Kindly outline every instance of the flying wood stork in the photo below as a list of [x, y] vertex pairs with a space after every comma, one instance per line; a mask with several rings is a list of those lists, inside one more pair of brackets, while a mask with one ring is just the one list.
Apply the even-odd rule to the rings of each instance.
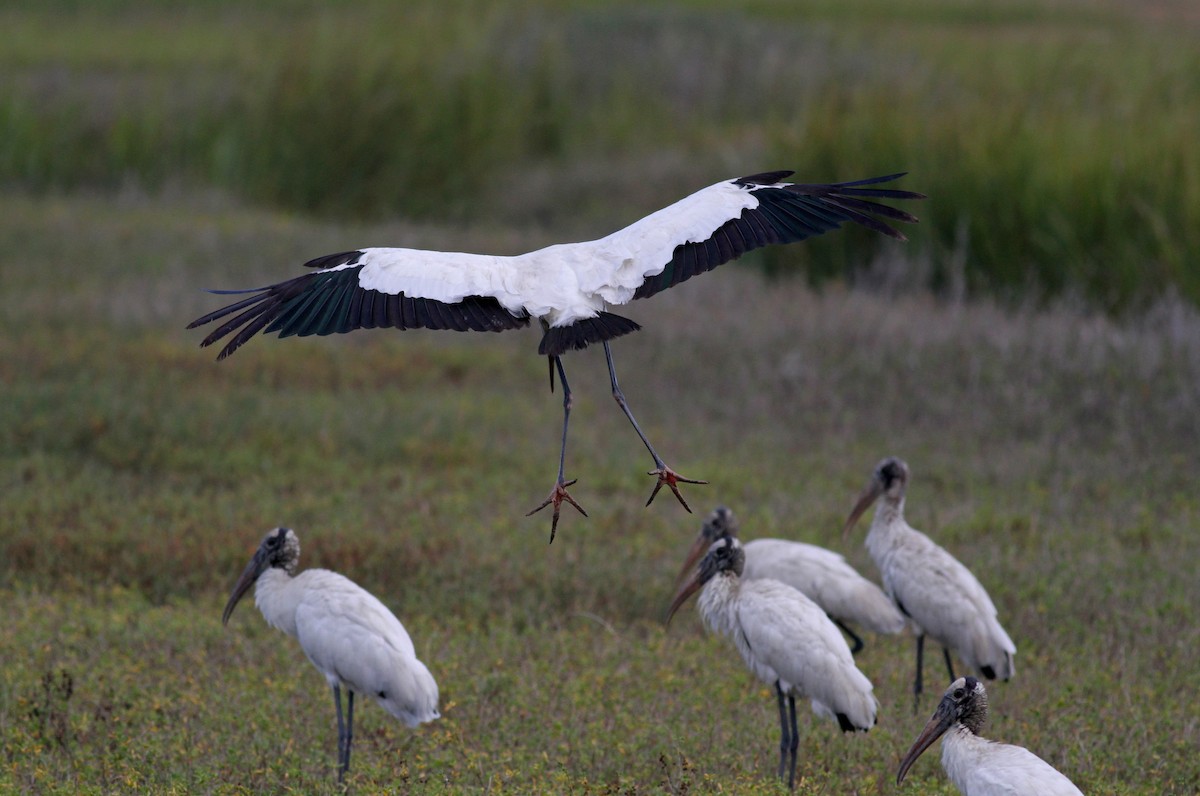
[[[387, 711], [410, 727], [439, 718], [437, 682], [417, 656], [408, 633], [393, 613], [374, 596], [344, 576], [325, 569], [311, 569], [295, 575], [301, 547], [294, 531], [279, 527], [267, 534], [235, 585], [221, 617], [224, 625], [247, 590], [255, 584], [255, 602], [268, 624], [298, 639], [305, 654], [331, 685], [337, 714], [339, 782], [349, 768], [352, 737], [354, 696], [356, 692], [371, 696]], [[344, 684], [348, 690], [346, 719], [343, 724], [341, 689]]]
[[[745, 565], [742, 577], [746, 580], [770, 579], [784, 583], [800, 591], [816, 603], [853, 642], [852, 654], [857, 654], [864, 646], [863, 641], [846, 623], [862, 625], [877, 633], [896, 634], [904, 630], [907, 621], [879, 587], [859, 574], [840, 554], [819, 546], [782, 539], [762, 538], [743, 543]], [[677, 579], [681, 580], [720, 535], [739, 536], [740, 527], [737, 518], [729, 508], [721, 505], [711, 512], [697, 536]]]
[[997, 618], [997, 610], [984, 588], [970, 571], [949, 553], [926, 536], [908, 525], [903, 514], [909, 471], [907, 464], [899, 458], [890, 457], [880, 461], [843, 527], [847, 535], [860, 516], [874, 501], [882, 496], [866, 539], [866, 547], [880, 571], [885, 589], [900, 610], [912, 621], [916, 634], [916, 671], [913, 690], [915, 711], [921, 693], [924, 637], [928, 635], [941, 644], [950, 680], [955, 680], [950, 650], [956, 651], [966, 664], [987, 679], [1010, 679], [1015, 672], [1013, 658], [1017, 649]]
[[908, 771], [920, 755], [945, 733], [942, 745], [942, 765], [950, 779], [964, 796], [1023, 796], [1030, 793], [1039, 796], [1082, 796], [1081, 792], [1070, 780], [1047, 763], [1023, 747], [986, 740], [979, 733], [987, 717], [988, 703], [985, 687], [972, 676], [955, 680], [946, 692], [934, 714], [902, 761], [897, 776], [897, 784], [902, 783]]
[[870, 681], [857, 669], [845, 639], [820, 607], [796, 589], [774, 580], [746, 580], [741, 577], [746, 557], [738, 539], [725, 534], [711, 544], [690, 581], [680, 587], [669, 608], [667, 622], [692, 594], [703, 587], [697, 606], [706, 626], [733, 639], [750, 671], [776, 690], [781, 730], [779, 778], [788, 770], [789, 788], [794, 788], [797, 751], [799, 743], [795, 704], [796, 695], [810, 698], [815, 713], [836, 720], [843, 731], [866, 731], [875, 724], [878, 706]]
[[526, 326], [536, 317], [544, 330], [538, 351], [549, 358], [551, 390], [556, 369], [563, 388], [564, 421], [557, 480], [548, 498], [528, 514], [552, 505], [552, 542], [563, 500], [587, 515], [566, 489], [576, 482], [565, 480], [565, 452], [572, 397], [560, 356], [596, 342], [604, 346], [612, 394], [654, 460], [656, 481], [647, 506], [665, 484], [690, 512], [677, 484], [705, 482], [681, 477], [663, 462], [639, 427], [619, 387], [608, 341], [641, 328], [633, 320], [608, 312], [608, 307], [650, 296], [762, 246], [800, 241], [852, 222], [901, 241], [905, 236], [874, 216], [915, 223], [916, 217], [872, 199], [921, 199], [922, 194], [898, 189], [865, 187], [894, 180], [903, 174], [832, 184], [791, 184], [783, 181], [793, 172], [777, 171], [717, 182], [602, 239], [581, 243], [556, 245], [514, 257], [390, 248], [366, 248], [322, 256], [305, 263], [315, 271], [262, 288], [212, 292], [251, 295], [194, 320], [188, 329], [228, 317], [200, 343], [205, 347], [232, 334], [217, 358], [227, 357], [260, 331], [287, 336], [325, 335], [378, 327], [502, 331]]

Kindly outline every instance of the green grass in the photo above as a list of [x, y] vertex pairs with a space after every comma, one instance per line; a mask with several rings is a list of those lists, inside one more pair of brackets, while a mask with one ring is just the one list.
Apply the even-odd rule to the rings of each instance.
[[[296, 528], [304, 546], [302, 565], [336, 568], [379, 596], [400, 616], [441, 687], [443, 719], [410, 732], [371, 703], [358, 712], [352, 789], [541, 793], [778, 793], [774, 696], [748, 673], [727, 641], [705, 635], [691, 607], [662, 627], [674, 575], [700, 520], [662, 496], [647, 508], [649, 458], [611, 401], [601, 351], [574, 353], [565, 360], [576, 395], [567, 467], [589, 519], [567, 510], [552, 546], [547, 515], [523, 516], [550, 488], [556, 464], [561, 396], [549, 394], [535, 331], [495, 335], [363, 333], [329, 340], [259, 339], [222, 364], [183, 325], [219, 302], [197, 288], [264, 283], [311, 255], [364, 241], [406, 240], [436, 248], [521, 248], [551, 241], [551, 231], [325, 223], [254, 209], [217, 194], [178, 192], [149, 196], [130, 190], [114, 197], [0, 195], [0, 267], [7, 295], [0, 316], [0, 593], [10, 618], [0, 639], [0, 791], [26, 793], [335, 791], [333, 711], [325, 684], [292, 640], [268, 628], [248, 601], [223, 629], [218, 618], [229, 588], [264, 531], [280, 523]], [[843, 541], [840, 523], [876, 460], [902, 454], [914, 471], [907, 515], [981, 576], [1019, 648], [1015, 680], [992, 687], [991, 737], [1027, 745], [1091, 793], [1192, 795], [1200, 785], [1195, 693], [1200, 689], [1197, 492], [1200, 317], [1178, 300], [1118, 322], [1066, 304], [1040, 310], [935, 300], [918, 291], [810, 290], [734, 268], [719, 270], [626, 310], [646, 328], [614, 346], [623, 386], [646, 431], [677, 470], [711, 482], [685, 491], [698, 513], [724, 502], [740, 514], [746, 537], [785, 536], [830, 546], [874, 577], [859, 530]], [[893, 786], [896, 764], [935, 704], [931, 694], [917, 716], [910, 709], [912, 638], [871, 638], [859, 661], [882, 702], [879, 727], [854, 738], [806, 715], [802, 720], [799, 794], [954, 793], [933, 755], [919, 762], [903, 788]], [[926, 677], [934, 691], [943, 677], [931, 663]], [[892, 251], [891, 269], [917, 266]]]
[[[393, 217], [543, 225], [579, 235], [603, 233], [712, 180], [765, 169], [794, 168], [806, 180], [836, 180], [909, 169], [907, 186], [930, 194], [912, 245], [925, 264], [919, 277], [939, 291], [994, 295], [1011, 302], [1038, 296], [1081, 296], [1105, 310], [1139, 309], [1166, 293], [1200, 301], [1200, 128], [1200, 57], [1193, 43], [1200, 21], [1187, 5], [1008, 1], [986, 5], [953, 0], [779, 4], [521, 2], [500, 8], [483, 2], [363, 3], [331, 10], [319, 4], [274, 2], [253, 5], [216, 0], [200, 5], [18, 3], [0, 14], [0, 183], [46, 192], [122, 187], [214, 186], [251, 201], [329, 218]], [[768, 271], [805, 271], [813, 281], [855, 276], [878, 251], [869, 235], [849, 235], [765, 260]], [[614, 214], [613, 195], [639, 200]]]

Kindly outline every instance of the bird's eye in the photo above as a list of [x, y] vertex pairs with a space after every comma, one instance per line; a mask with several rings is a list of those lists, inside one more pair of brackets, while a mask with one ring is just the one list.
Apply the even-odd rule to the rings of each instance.
[[957, 700], [962, 699], [965, 695], [965, 691], [961, 688], [957, 688], [953, 693], [953, 697]]

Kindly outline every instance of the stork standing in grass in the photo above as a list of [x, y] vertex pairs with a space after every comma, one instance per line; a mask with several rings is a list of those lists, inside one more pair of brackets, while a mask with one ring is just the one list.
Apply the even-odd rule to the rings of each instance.
[[1010, 679], [1015, 672], [1013, 658], [1017, 649], [998, 620], [996, 608], [986, 591], [973, 574], [947, 551], [907, 524], [903, 512], [910, 469], [903, 460], [890, 456], [879, 463], [846, 521], [843, 534], [848, 534], [860, 516], [876, 499], [880, 502], [866, 538], [866, 547], [879, 569], [886, 590], [902, 613], [910, 618], [916, 633], [916, 671], [913, 689], [915, 711], [922, 689], [923, 646], [926, 634], [941, 644], [950, 680], [955, 680], [950, 650], [957, 653], [969, 667], [988, 679]]
[[261, 288], [213, 292], [253, 294], [194, 320], [188, 329], [226, 318], [201, 343], [204, 347], [230, 336], [217, 358], [229, 356], [259, 331], [287, 336], [325, 335], [378, 327], [497, 331], [524, 327], [535, 317], [544, 329], [538, 353], [549, 358], [551, 390], [556, 370], [563, 389], [564, 418], [557, 480], [548, 497], [530, 513], [552, 505], [552, 542], [563, 500], [587, 515], [566, 489], [576, 481], [565, 479], [565, 451], [572, 396], [560, 355], [596, 343], [603, 344], [613, 396], [653, 458], [657, 480], [647, 505], [665, 484], [689, 512], [677, 483], [705, 483], [680, 476], [663, 461], [640, 429], [618, 385], [609, 341], [640, 328], [636, 322], [608, 311], [609, 307], [652, 295], [759, 247], [800, 241], [852, 222], [901, 241], [905, 236], [876, 217], [915, 223], [913, 215], [871, 200], [925, 198], [911, 191], [866, 186], [892, 181], [902, 174], [835, 184], [795, 184], [783, 182], [792, 172], [778, 171], [722, 181], [701, 190], [606, 237], [589, 242], [556, 245], [513, 257], [393, 248], [366, 248], [318, 257], [306, 263], [314, 272]]
[[725, 533], [710, 545], [691, 579], [679, 589], [670, 606], [666, 622], [691, 595], [702, 588], [697, 607], [707, 627], [733, 639], [746, 664], [759, 679], [776, 689], [781, 731], [778, 777], [783, 778], [787, 770], [789, 788], [794, 788], [797, 752], [799, 744], [795, 701], [797, 695], [811, 699], [814, 713], [836, 720], [843, 731], [866, 731], [875, 724], [878, 706], [870, 681], [857, 669], [845, 639], [820, 607], [794, 588], [773, 580], [746, 580], [741, 577], [745, 562], [745, 553], [737, 539]]
[[988, 702], [985, 687], [972, 676], [955, 680], [946, 692], [934, 714], [902, 761], [897, 776], [897, 784], [901, 784], [910, 768], [924, 751], [942, 736], [942, 765], [950, 779], [964, 796], [1082, 796], [1082, 792], [1070, 780], [1039, 757], [1022, 747], [986, 740], [979, 734], [987, 718]]
[[[853, 642], [852, 654], [857, 654], [864, 646], [863, 641], [846, 623], [861, 625], [877, 633], [896, 634], [904, 630], [907, 622], [891, 600], [877, 585], [863, 577], [838, 554], [823, 547], [784, 539], [761, 538], [743, 543], [745, 565], [742, 577], [747, 580], [769, 579], [784, 583], [800, 591], [816, 603]], [[720, 535], [739, 536], [740, 528], [737, 518], [729, 508], [721, 505], [711, 512], [697, 536], [677, 579], [681, 580]]]
[[[235, 585], [223, 612], [222, 623], [226, 624], [238, 601], [255, 584], [255, 603], [269, 624], [296, 638], [310, 661], [325, 677], [333, 692], [338, 726], [338, 782], [349, 771], [353, 724], [354, 696], [356, 692], [371, 696], [387, 711], [410, 727], [439, 718], [437, 684], [425, 665], [416, 656], [414, 646], [402, 623], [378, 599], [341, 574], [322, 569], [311, 569], [295, 575], [300, 549], [298, 538], [292, 530], [280, 527], [268, 533]], [[341, 686], [347, 687], [347, 714], [343, 723]]]

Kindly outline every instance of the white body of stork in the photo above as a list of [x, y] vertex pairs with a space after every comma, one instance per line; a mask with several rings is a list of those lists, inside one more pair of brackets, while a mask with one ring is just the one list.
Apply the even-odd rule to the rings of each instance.
[[987, 715], [987, 695], [983, 684], [972, 677], [964, 677], [952, 683], [932, 717], [903, 760], [897, 776], [897, 784], [901, 783], [916, 759], [941, 736], [942, 738], [942, 765], [952, 782], [966, 796], [1082, 796], [1081, 791], [1065, 776], [1043, 760], [1023, 747], [986, 740], [979, 735]]
[[563, 499], [583, 511], [568, 494], [564, 472], [565, 448], [571, 396], [559, 355], [598, 342], [605, 348], [613, 395], [654, 459], [658, 480], [648, 504], [665, 483], [687, 509], [676, 483], [689, 481], [667, 467], [638, 427], [618, 386], [608, 341], [640, 328], [634, 321], [609, 312], [607, 308], [650, 296], [762, 246], [797, 242], [853, 222], [902, 241], [903, 235], [876, 217], [915, 223], [914, 216], [871, 199], [923, 199], [915, 192], [866, 186], [893, 180], [902, 174], [834, 184], [798, 184], [783, 182], [792, 172], [778, 171], [722, 181], [694, 193], [602, 239], [580, 243], [555, 245], [525, 254], [502, 256], [374, 247], [326, 255], [307, 262], [314, 272], [258, 289], [213, 292], [253, 294], [195, 320], [190, 328], [228, 317], [201, 342], [205, 347], [230, 335], [218, 358], [225, 358], [260, 331], [285, 336], [325, 335], [375, 327], [500, 331], [527, 326], [531, 318], [539, 319], [544, 331], [538, 352], [550, 358], [551, 388], [556, 368], [564, 391], [564, 420], [558, 479], [547, 500], [534, 511], [553, 504], [552, 537]]
[[941, 644], [951, 681], [955, 679], [949, 653], [955, 651], [968, 666], [988, 679], [1010, 679], [1015, 672], [1013, 657], [1017, 648], [998, 620], [996, 608], [986, 591], [973, 574], [947, 551], [907, 524], [903, 512], [909, 472], [907, 463], [890, 456], [879, 463], [848, 519], [845, 528], [846, 534], [868, 506], [881, 498], [866, 539], [866, 547], [879, 569], [886, 590], [901, 611], [910, 618], [917, 636], [917, 669], [914, 684], [914, 699], [918, 698], [922, 688], [922, 657], [924, 636], [928, 635]]
[[[838, 553], [816, 545], [783, 539], [763, 538], [742, 543], [745, 556], [744, 580], [776, 580], [799, 590], [819, 606], [853, 641], [852, 653], [857, 653], [863, 646], [862, 640], [846, 623], [864, 626], [875, 633], [896, 634], [904, 630], [907, 622], [889, 597], [874, 583], [862, 576]], [[739, 536], [740, 526], [734, 513], [726, 506], [719, 506], [710, 513], [695, 540], [680, 575], [685, 575], [716, 538], [723, 534]]]
[[[268, 624], [297, 639], [309, 660], [325, 677], [333, 692], [338, 723], [339, 781], [349, 768], [355, 692], [372, 697], [389, 713], [410, 727], [439, 718], [437, 684], [425, 665], [416, 656], [414, 645], [402, 624], [381, 601], [344, 576], [325, 569], [310, 569], [295, 575], [299, 554], [299, 540], [291, 529], [278, 528], [268, 533], [236, 584], [224, 610], [223, 623], [227, 622], [237, 603], [251, 585], [255, 585], [255, 602]], [[348, 719], [343, 723], [340, 687], [348, 688]]]
[[836, 720], [843, 731], [866, 731], [875, 724], [878, 706], [870, 680], [857, 669], [845, 639], [820, 607], [794, 588], [773, 580], [746, 580], [741, 577], [745, 557], [737, 539], [726, 534], [712, 543], [696, 570], [694, 577], [680, 588], [669, 609], [668, 622], [680, 605], [702, 587], [697, 607], [707, 627], [730, 638], [755, 676], [776, 688], [781, 726], [779, 777], [788, 769], [789, 788], [794, 786], [798, 737], [795, 710], [795, 696], [810, 698], [814, 713]]

